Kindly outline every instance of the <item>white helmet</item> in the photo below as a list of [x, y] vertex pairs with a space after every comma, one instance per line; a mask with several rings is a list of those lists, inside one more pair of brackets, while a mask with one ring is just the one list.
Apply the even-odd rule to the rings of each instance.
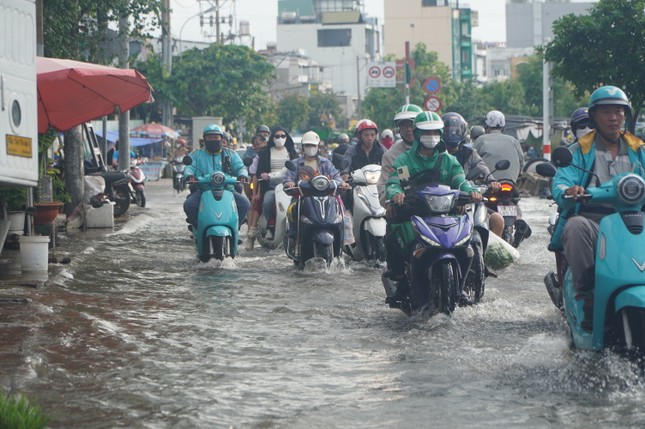
[[309, 144], [314, 144], [318, 146], [320, 142], [320, 138], [319, 136], [316, 132], [312, 131], [307, 131], [309, 132], [304, 133], [301, 139], [301, 143], [302, 145]]
[[505, 117], [503, 113], [497, 110], [492, 110], [487, 113], [485, 121], [486, 126], [490, 128], [501, 128], [505, 127]]

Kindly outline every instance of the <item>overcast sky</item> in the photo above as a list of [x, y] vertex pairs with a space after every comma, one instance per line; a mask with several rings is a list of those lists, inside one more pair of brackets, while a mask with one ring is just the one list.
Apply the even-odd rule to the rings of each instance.
[[[235, 4], [237, 21], [249, 21], [251, 34], [255, 37], [255, 49], [265, 49], [267, 42], [276, 42], [277, 0], [219, 0], [221, 13], [227, 17]], [[200, 28], [199, 14], [201, 5], [202, 10], [208, 9], [215, 1], [181, 0], [171, 0], [172, 14], [172, 31], [173, 37], [196, 41], [214, 41], [214, 37], [208, 37], [203, 34], [214, 34], [208, 25], [208, 18], [204, 28]], [[473, 28], [473, 40], [497, 42], [505, 40], [505, 0], [464, 0], [460, 2], [460, 7], [468, 7], [479, 12], [479, 27]], [[366, 13], [379, 18], [379, 24], [383, 24], [383, 0], [364, 0]], [[229, 29], [228, 24], [221, 26], [221, 31], [227, 33]], [[250, 45], [250, 41], [244, 43]]]

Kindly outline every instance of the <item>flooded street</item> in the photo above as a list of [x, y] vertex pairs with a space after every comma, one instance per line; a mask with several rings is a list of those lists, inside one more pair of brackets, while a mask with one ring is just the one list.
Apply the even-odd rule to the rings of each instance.
[[521, 245], [521, 260], [489, 281], [482, 304], [457, 310], [453, 317], [411, 318], [385, 305], [379, 270], [351, 262], [325, 271], [299, 272], [281, 249], [244, 251], [234, 261], [198, 263], [182, 212], [183, 196], [175, 196], [168, 178], [148, 185], [149, 208], [131, 208], [132, 218], [113, 233], [91, 231], [61, 236], [61, 251], [72, 255], [72, 263], [52, 270], [45, 289], [15, 288], [7, 293], [31, 299], [30, 303], [0, 303], [0, 381], [4, 392], [25, 394], [51, 415], [50, 428], [259, 428], [530, 427], [644, 427], [645, 421], [643, 376], [632, 364], [614, 355], [570, 351], [563, 319], [549, 298], [541, 279], [554, 265], [553, 255], [547, 251], [546, 220], [553, 210], [545, 199], [529, 198], [520, 202], [534, 235]]

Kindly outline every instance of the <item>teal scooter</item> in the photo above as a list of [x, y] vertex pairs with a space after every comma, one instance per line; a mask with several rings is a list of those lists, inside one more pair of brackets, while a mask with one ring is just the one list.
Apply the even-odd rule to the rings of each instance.
[[[545, 282], [554, 303], [562, 309], [571, 333], [573, 346], [578, 349], [598, 351], [607, 348], [640, 356], [645, 353], [645, 240], [644, 227], [645, 181], [640, 175], [624, 172], [598, 187], [588, 187], [582, 199], [611, 204], [616, 212], [604, 217], [600, 223], [596, 250], [593, 324], [591, 333], [582, 329], [580, 324], [584, 316], [582, 300], [577, 300], [571, 273], [565, 261], [561, 264], [560, 275], [547, 275]], [[553, 163], [559, 167], [573, 166], [571, 152], [563, 147], [555, 150], [552, 155]], [[553, 177], [556, 171], [552, 164], [544, 163], [535, 170], [543, 176]], [[568, 198], [572, 208], [577, 201]], [[564, 259], [563, 253], [555, 256]]]
[[[211, 174], [196, 177], [197, 185], [202, 192], [199, 206], [197, 227], [193, 229], [193, 233], [198, 258], [204, 263], [213, 258], [221, 261], [228, 256], [234, 258], [238, 253], [238, 211], [232, 191], [227, 190], [227, 186], [238, 183], [237, 179], [222, 172], [215, 172]], [[192, 165], [192, 157], [185, 156], [182, 161], [186, 165]]]

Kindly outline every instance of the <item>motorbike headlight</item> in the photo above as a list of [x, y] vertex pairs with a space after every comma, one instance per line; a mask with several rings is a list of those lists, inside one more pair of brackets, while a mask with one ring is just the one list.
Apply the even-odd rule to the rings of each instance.
[[365, 172], [365, 176], [366, 182], [369, 185], [373, 185], [378, 183], [381, 173], [380, 169], [377, 171], [371, 171]]
[[419, 230], [417, 225], [413, 222], [412, 221], [412, 226], [417, 236], [421, 238], [422, 241], [430, 246], [435, 247], [441, 247], [441, 244], [433, 240], [426, 236]]
[[432, 213], [442, 214], [447, 213], [451, 210], [454, 204], [455, 198], [455, 194], [449, 194], [445, 195], [429, 195], [425, 196], [425, 200], [428, 208]]
[[327, 189], [330, 183], [330, 181], [327, 177], [323, 176], [315, 176], [311, 181], [312, 186], [319, 191], [322, 191]]
[[639, 176], [633, 174], [629, 174], [620, 179], [617, 188], [619, 197], [624, 202], [628, 204], [635, 204], [642, 200], [645, 193], [645, 180]]
[[225, 175], [221, 172], [216, 172], [212, 174], [211, 179], [212, 183], [215, 185], [222, 185], [225, 181]]

